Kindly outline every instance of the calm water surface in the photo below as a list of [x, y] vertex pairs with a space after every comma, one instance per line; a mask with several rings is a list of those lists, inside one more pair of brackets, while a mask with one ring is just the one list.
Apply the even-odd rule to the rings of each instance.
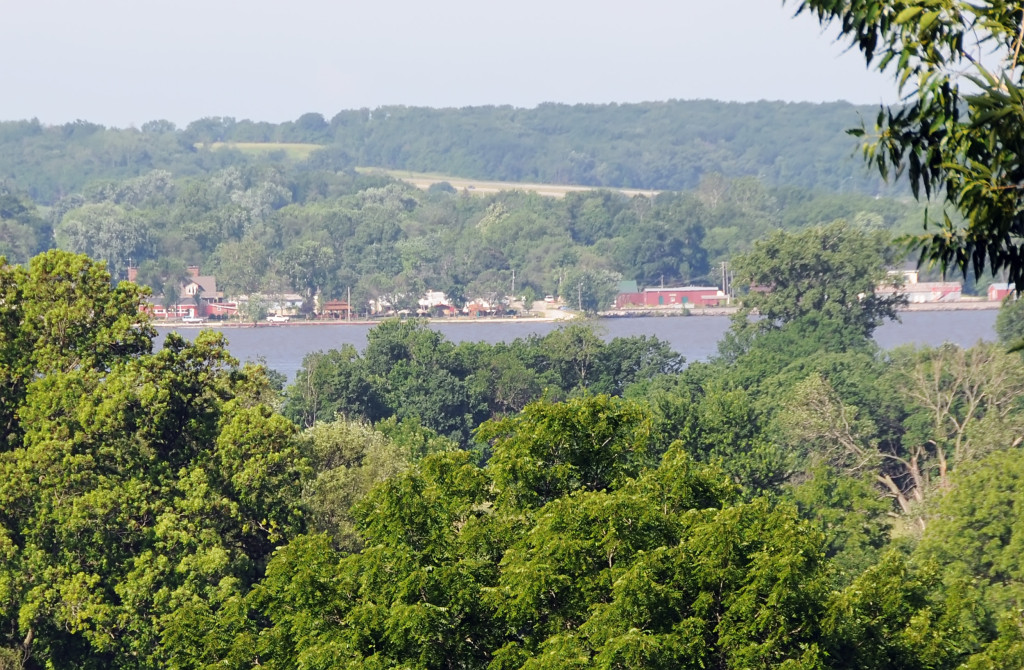
[[[361, 350], [365, 346], [367, 333], [372, 326], [360, 324], [306, 326], [290, 325], [224, 329], [232, 354], [241, 361], [253, 360], [262, 356], [270, 367], [293, 379], [306, 354], [340, 347], [348, 343]], [[876, 330], [875, 339], [885, 349], [907, 344], [938, 345], [948, 341], [968, 347], [982, 340], [996, 340], [994, 326], [998, 310], [977, 311], [905, 312], [901, 314], [901, 323], [889, 323]], [[655, 317], [607, 319], [596, 322], [604, 339], [651, 334], [666, 341], [689, 361], [705, 360], [716, 352], [718, 342], [729, 326], [729, 318], [723, 316]], [[508, 342], [534, 334], [544, 335], [558, 328], [558, 324], [549, 322], [497, 322], [436, 323], [431, 326], [455, 343], [466, 341]], [[180, 329], [180, 333], [191, 340], [200, 329]], [[162, 334], [174, 329], [160, 328]]]

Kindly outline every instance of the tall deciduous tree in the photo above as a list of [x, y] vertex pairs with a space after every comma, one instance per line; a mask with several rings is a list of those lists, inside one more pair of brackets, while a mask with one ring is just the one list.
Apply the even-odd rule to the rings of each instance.
[[136, 212], [108, 202], [88, 204], [66, 213], [54, 231], [59, 247], [77, 253], [86, 254], [94, 258], [105, 260], [112, 269], [123, 270], [131, 259], [138, 260], [149, 255], [150, 235], [145, 223]]
[[962, 0], [801, 0], [793, 1], [799, 12], [813, 13], [824, 24], [837, 23], [850, 44], [862, 52], [868, 65], [894, 75], [904, 96], [900, 106], [880, 110], [874, 128], [853, 131], [868, 138], [864, 156], [878, 167], [883, 176], [906, 173], [916, 196], [943, 199], [958, 216], [946, 213], [941, 221], [925, 222], [933, 229], [917, 238], [923, 260], [938, 262], [944, 268], [956, 268], [964, 273], [1006, 270], [1009, 281], [1024, 287], [1024, 142], [1024, 51], [1021, 47], [1023, 5], [1019, 2], [969, 2]]
[[750, 286], [750, 292], [744, 299], [745, 311], [756, 309], [761, 318], [756, 327], [762, 330], [778, 328], [787, 323], [809, 319], [820, 322], [831, 321], [842, 325], [854, 335], [866, 338], [886, 319], [896, 318], [895, 308], [906, 300], [895, 294], [875, 295], [875, 289], [886, 276], [887, 244], [882, 235], [857, 229], [842, 221], [796, 233], [780, 231], [755, 244], [752, 251], [737, 258], [735, 262], [736, 282]]
[[34, 259], [29, 269], [0, 267], [3, 302], [0, 312], [0, 372], [5, 442], [0, 449], [0, 656], [30, 667], [157, 667], [168, 665], [167, 638], [192, 626], [199, 617], [226, 608], [257, 580], [272, 549], [304, 528], [298, 499], [308, 470], [295, 442], [295, 426], [262, 403], [269, 390], [267, 379], [255, 368], [238, 370], [221, 335], [203, 332], [192, 344], [171, 334], [158, 354], [151, 353], [152, 329], [138, 307], [142, 289], [125, 281], [113, 288], [103, 265], [65, 252], [53, 251]]
[[917, 500], [923, 500], [934, 486], [948, 488], [951, 484], [950, 475], [953, 469], [981, 457], [990, 452], [1020, 446], [1024, 421], [1020, 414], [1024, 395], [1024, 368], [1019, 357], [1005, 352], [991, 344], [980, 344], [967, 350], [948, 344], [938, 348], [915, 351], [900, 350], [894, 354], [892, 371], [897, 387], [903, 389], [908, 414], [900, 452], [888, 455], [891, 464], [898, 464], [898, 477], [904, 481], [904, 489]]
[[620, 485], [626, 478], [637, 475], [651, 459], [651, 424], [649, 418], [635, 402], [602, 396], [580, 398], [557, 404], [542, 400], [528, 405], [520, 415], [486, 423], [477, 431], [478, 439], [492, 442], [494, 453], [489, 465], [500, 500], [511, 506], [537, 506], [579, 490], [602, 490]]
[[301, 289], [307, 305], [311, 305], [313, 299], [325, 286], [331, 274], [336, 268], [335, 254], [331, 247], [314, 240], [305, 240], [286, 249], [282, 256], [281, 263], [283, 272], [289, 279], [294, 287]]
[[83, 257], [53, 250], [33, 259], [28, 270], [0, 262], [0, 390], [0, 429], [9, 444], [16, 444], [22, 427], [18, 420], [18, 406], [24, 399], [28, 384], [39, 377], [58, 372], [70, 372], [77, 369], [104, 371], [117, 362], [149, 351], [155, 332], [138, 309], [145, 290], [134, 284], [122, 283], [111, 289], [109, 274], [104, 267]]

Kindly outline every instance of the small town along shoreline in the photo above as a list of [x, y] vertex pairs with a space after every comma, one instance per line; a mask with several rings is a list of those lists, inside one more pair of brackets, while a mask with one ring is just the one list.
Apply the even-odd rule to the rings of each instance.
[[[730, 316], [740, 309], [735, 306], [698, 308], [683, 310], [676, 308], [628, 310], [613, 310], [588, 317], [577, 312], [565, 310], [548, 310], [539, 315], [533, 312], [523, 315], [479, 317], [423, 317], [428, 323], [449, 324], [474, 324], [499, 322], [518, 323], [550, 323], [580, 319], [619, 319], [661, 317], [668, 318], [714, 316]], [[202, 323], [189, 323], [173, 320], [154, 322], [154, 327], [174, 330], [184, 328], [215, 328], [219, 329], [250, 328], [328, 326], [374, 326], [386, 319], [335, 320], [297, 319], [283, 323], [257, 322], [241, 322], [237, 320], [209, 321]], [[1002, 306], [1002, 301], [974, 300], [961, 300], [953, 302], [914, 303], [903, 306], [898, 310], [908, 312], [997, 310]]]

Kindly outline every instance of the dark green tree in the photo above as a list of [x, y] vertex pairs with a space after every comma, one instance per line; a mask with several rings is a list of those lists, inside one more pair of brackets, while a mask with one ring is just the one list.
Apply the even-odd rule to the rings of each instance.
[[639, 406], [633, 402], [604, 396], [588, 396], [554, 404], [543, 399], [527, 406], [521, 414], [487, 423], [477, 431], [477, 439], [490, 443], [493, 454], [488, 466], [500, 501], [514, 507], [536, 507], [576, 491], [597, 491], [615, 487], [637, 474], [652, 462], [651, 427], [649, 419]]
[[1005, 345], [1015, 345], [1020, 342], [1024, 342], [1024, 301], [1014, 296], [1009, 296], [1000, 307], [995, 326], [1000, 342]]
[[896, 319], [896, 308], [906, 300], [897, 294], [876, 294], [875, 288], [886, 279], [886, 263], [892, 259], [884, 235], [859, 230], [844, 222], [836, 222], [826, 226], [813, 228], [797, 233], [780, 231], [755, 244], [753, 250], [735, 259], [736, 283], [750, 286], [750, 292], [745, 296], [743, 318], [753, 309], [762, 317], [755, 325], [758, 330], [776, 329], [788, 323], [811, 320], [819, 322], [832, 321], [865, 340], [885, 319]]
[[372, 422], [385, 417], [386, 411], [385, 401], [373, 380], [368, 377], [365, 365], [352, 345], [347, 345], [341, 349], [310, 353], [306, 356], [293, 384], [289, 389], [284, 412], [292, 420], [305, 427], [312, 427], [317, 421], [330, 422], [341, 416], [365, 419]]
[[0, 289], [4, 298], [0, 309], [0, 381], [3, 391], [0, 395], [0, 425], [9, 445], [17, 444], [23, 425], [18, 419], [18, 408], [24, 400], [28, 385], [41, 376], [81, 369], [102, 372], [117, 362], [148, 352], [155, 332], [138, 309], [145, 293], [141, 287], [124, 282], [111, 289], [109, 274], [104, 266], [67, 252], [51, 251], [32, 259], [28, 270], [0, 262]]

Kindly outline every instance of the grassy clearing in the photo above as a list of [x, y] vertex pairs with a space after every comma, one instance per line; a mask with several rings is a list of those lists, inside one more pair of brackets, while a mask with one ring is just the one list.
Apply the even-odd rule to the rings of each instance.
[[[365, 167], [356, 167], [357, 171], [366, 174], [384, 174], [392, 178], [408, 182], [422, 189], [426, 189], [435, 183], [447, 182], [457, 190], [482, 195], [512, 190], [530, 191], [544, 196], [561, 198], [571, 192], [596, 190], [596, 187], [569, 185], [543, 184], [480, 180], [449, 176], [436, 173], [426, 173]], [[631, 189], [613, 189], [630, 196], [639, 195], [652, 196], [657, 195], [658, 191]]]
[[276, 152], [283, 152], [289, 160], [306, 160], [313, 151], [323, 148], [323, 145], [307, 143], [269, 143], [247, 142], [216, 142], [211, 144], [196, 143], [196, 148], [206, 146], [212, 149], [228, 148], [254, 155], [264, 155]]

